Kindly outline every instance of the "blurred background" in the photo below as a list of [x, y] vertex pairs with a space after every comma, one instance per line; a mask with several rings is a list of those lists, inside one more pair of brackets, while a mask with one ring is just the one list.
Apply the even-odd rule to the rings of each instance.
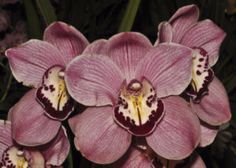
[[[143, 33], [154, 43], [157, 37], [157, 28], [159, 23], [164, 20], [168, 20], [179, 7], [190, 4], [195, 4], [199, 6], [201, 12], [200, 19], [211, 19], [228, 34], [221, 47], [220, 58], [216, 65], [213, 67], [215, 74], [223, 83], [228, 93], [231, 106], [232, 116], [230, 123], [222, 126], [213, 144], [205, 148], [197, 150], [203, 158], [208, 168], [236, 168], [236, 71], [236, 0], [142, 0], [132, 0], [137, 6], [131, 7], [128, 0], [20, 0], [0, 0], [0, 119], [6, 119], [8, 111], [29, 89], [17, 82], [13, 78], [6, 58], [3, 53], [7, 48], [16, 46], [32, 38], [41, 39], [45, 27], [54, 21], [58, 20], [63, 21], [74, 26], [86, 36], [91, 42], [99, 38], [108, 38], [120, 31], [125, 30], [122, 26], [122, 22], [128, 24], [129, 29]], [[74, 167], [80, 167], [85, 168], [94, 167], [105, 167], [93, 164], [84, 158], [73, 148]], [[78, 113], [85, 108], [79, 105], [75, 114]], [[125, 16], [130, 12], [133, 17], [125, 20]], [[71, 132], [68, 132], [69, 136], [73, 140]]]

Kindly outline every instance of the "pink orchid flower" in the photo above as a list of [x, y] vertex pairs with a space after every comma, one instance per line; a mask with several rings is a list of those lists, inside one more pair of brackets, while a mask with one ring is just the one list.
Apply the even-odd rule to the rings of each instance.
[[74, 59], [67, 67], [65, 71], [65, 80], [68, 87], [68, 91], [73, 98], [84, 105], [93, 106], [88, 108], [81, 114], [69, 119], [69, 123], [72, 130], [75, 135], [75, 146], [85, 157], [94, 162], [104, 164], [112, 163], [125, 154], [131, 144], [132, 136], [144, 137], [151, 148], [158, 154], [165, 158], [172, 159], [181, 159], [190, 155], [199, 142], [200, 130], [200, 125], [198, 119], [184, 100], [177, 96], [167, 97], [170, 95], [179, 95], [188, 85], [191, 79], [191, 57], [192, 51], [186, 47], [178, 45], [166, 44], [162, 44], [154, 48], [151, 43], [146, 37], [139, 33], [131, 32], [126, 32], [115, 35], [108, 40], [100, 40], [96, 41], [87, 47], [81, 56]]
[[12, 117], [13, 138], [21, 145], [30, 145], [30, 146], [43, 144], [48, 142], [56, 136], [61, 126], [61, 121], [66, 119], [71, 112], [73, 111], [74, 105], [72, 98], [68, 94], [64, 80], [64, 70], [66, 66], [74, 57], [80, 55], [88, 43], [87, 39], [78, 31], [73, 27], [61, 22], [54, 22], [44, 31], [44, 41], [38, 40], [31, 40], [17, 47], [8, 49], [6, 52], [12, 72], [17, 81], [21, 82], [25, 85], [35, 87], [25, 95], [20, 102], [19, 102], [11, 109]]
[[0, 133], [1, 131], [0, 138], [0, 167], [3, 168], [14, 168], [12, 167], [19, 168], [29, 168], [27, 167], [36, 168], [45, 168], [45, 167], [49, 168], [53, 166], [54, 167], [61, 167], [62, 164], [66, 158], [68, 154], [70, 149], [70, 145], [68, 140], [67, 139], [66, 134], [64, 128], [61, 128], [58, 133], [56, 137], [50, 142], [49, 143], [42, 146], [36, 147], [28, 147], [19, 145], [15, 143], [11, 136], [11, 122], [7, 121], [0, 120]]
[[199, 8], [195, 5], [190, 5], [181, 8], [172, 16], [168, 22], [165, 21], [159, 24], [158, 38], [156, 45], [166, 42], [171, 43], [177, 43], [189, 47], [193, 49], [192, 62], [193, 63], [192, 70], [192, 79], [191, 83], [185, 92], [185, 95], [190, 102], [193, 109], [201, 120], [202, 138], [199, 146], [205, 146], [213, 142], [218, 130], [218, 126], [229, 121], [231, 117], [230, 107], [227, 94], [221, 82], [215, 77], [212, 69], [210, 68], [218, 61], [220, 46], [225, 36], [225, 32], [221, 29], [210, 20], [206, 19], [198, 22], [199, 14]]

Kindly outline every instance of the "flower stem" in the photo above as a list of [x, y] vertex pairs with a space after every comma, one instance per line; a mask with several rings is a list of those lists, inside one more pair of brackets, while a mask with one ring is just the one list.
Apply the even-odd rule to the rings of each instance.
[[140, 0], [129, 0], [129, 2], [126, 9], [124, 16], [119, 27], [118, 32], [130, 31], [133, 25], [136, 15], [140, 2]]
[[73, 168], [73, 160], [72, 151], [71, 149], [67, 158], [68, 164], [68, 168]]

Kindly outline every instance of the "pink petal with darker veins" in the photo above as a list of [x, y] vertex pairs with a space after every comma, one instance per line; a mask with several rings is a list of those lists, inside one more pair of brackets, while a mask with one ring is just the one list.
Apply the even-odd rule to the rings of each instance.
[[211, 144], [214, 140], [218, 132], [219, 128], [218, 126], [212, 126], [206, 123], [202, 122], [201, 123], [201, 138], [199, 146], [202, 147], [204, 147]]
[[75, 135], [75, 145], [78, 150], [82, 153], [82, 155], [93, 162], [100, 164], [108, 164], [113, 162], [119, 159], [126, 152], [130, 145], [132, 136], [126, 131], [120, 127], [114, 122], [113, 116], [113, 111], [112, 107], [107, 106], [105, 107], [89, 108], [82, 113], [68, 120], [71, 128]]
[[[150, 160], [146, 154], [137, 149], [133, 147], [131, 147], [125, 155], [111, 166], [113, 168], [151, 168], [153, 167], [152, 160]], [[157, 168], [163, 168], [161, 167], [154, 167]]]
[[47, 143], [53, 139], [56, 136], [61, 125], [61, 122], [48, 118], [44, 113], [45, 113], [44, 109], [41, 106], [35, 99], [36, 89], [32, 89], [24, 95], [22, 99], [14, 106], [11, 109], [12, 134], [14, 140], [18, 143], [22, 145], [29, 146], [34, 146], [41, 145]]
[[141, 79], [144, 77], [151, 82], [155, 89], [158, 97], [164, 97], [170, 95], [179, 95], [189, 84], [191, 80], [192, 62], [192, 58], [191, 56], [192, 52], [189, 48], [175, 44], [160, 44], [148, 52], [143, 60], [137, 65], [136, 74], [136, 79]]
[[127, 81], [127, 83], [134, 78], [135, 69], [137, 65], [143, 57], [144, 57], [148, 50], [152, 48], [152, 45], [150, 41], [143, 35], [139, 33], [133, 32], [124, 32], [113, 36], [109, 40], [107, 46], [108, 44], [107, 53], [108, 51], [108, 56], [110, 56], [118, 66], [124, 74], [125, 77]]
[[41, 151], [46, 161], [46, 164], [49, 165], [58, 166], [62, 165], [62, 164], [66, 159], [69, 153], [70, 149], [70, 144], [67, 136], [66, 131], [64, 127], [61, 127], [58, 133], [54, 139], [52, 141], [45, 145], [43, 147], [40, 151]]
[[100, 40], [97, 40], [87, 46], [84, 51], [83, 54], [92, 54], [90, 55], [96, 54], [94, 55], [98, 54], [107, 55], [107, 45], [106, 45], [108, 41], [109, 40], [102, 39], [98, 39]]
[[2, 155], [5, 150], [9, 147], [13, 145], [13, 143], [11, 135], [11, 125], [9, 121], [0, 120], [0, 159]]
[[118, 93], [121, 85], [124, 79], [120, 70], [116, 64], [108, 57], [103, 55], [84, 55], [74, 59], [67, 67], [65, 74], [65, 80], [69, 94], [77, 101], [85, 105], [90, 106], [97, 106], [108, 105], [108, 104], [112, 105], [114, 100], [118, 97]]
[[47, 27], [44, 33], [44, 40], [47, 41], [57, 47], [59, 51], [63, 54], [64, 58], [65, 59], [67, 63], [71, 60], [76, 56], [80, 55], [89, 43], [87, 39], [83, 36], [84, 35], [77, 30], [77, 29], [72, 26], [62, 22], [55, 22], [53, 23]]
[[214, 65], [217, 60], [219, 55], [218, 54], [220, 46], [222, 42], [225, 37], [225, 32], [210, 20], [204, 20], [200, 22], [199, 22], [196, 24], [190, 29], [188, 31], [182, 38], [181, 42], [180, 43], [189, 47], [201, 47], [208, 52], [209, 56], [209, 61], [211, 66]]
[[215, 77], [211, 83], [210, 83], [208, 88], [209, 90], [208, 95], [206, 95], [202, 98], [200, 103], [198, 104], [191, 102], [192, 109], [194, 110], [200, 119], [201, 119], [208, 124], [217, 126], [227, 122], [230, 120], [231, 116], [230, 107], [228, 97], [223, 85], [222, 84], [219, 80]]
[[155, 46], [160, 43], [168, 42], [172, 42], [173, 31], [171, 25], [169, 23], [164, 21], [165, 22], [161, 22], [158, 27], [158, 38], [154, 46]]
[[8, 58], [11, 69], [14, 76], [19, 82], [23, 82], [24, 85], [37, 87], [41, 85], [43, 75], [47, 69], [53, 66], [54, 65], [58, 65], [65, 66], [66, 62], [66, 61], [56, 47], [47, 42], [42, 41], [38, 40], [31, 40], [17, 47], [8, 49], [5, 53]]
[[167, 159], [173, 160], [177, 160], [185, 158], [191, 154], [198, 144], [200, 139], [200, 124], [198, 119], [184, 99], [176, 96], [172, 96], [162, 100], [164, 104], [165, 108], [165, 115], [162, 120], [157, 126], [155, 131], [151, 135], [146, 137], [147, 142], [154, 151], [159, 155]]
[[172, 26], [173, 30], [173, 37], [172, 41], [175, 42], [179, 43], [184, 34], [185, 34], [192, 25], [196, 23], [199, 17], [199, 10], [197, 6], [195, 5], [187, 5], [189, 6], [185, 6], [177, 10], [175, 14], [173, 15], [169, 21], [169, 22]]

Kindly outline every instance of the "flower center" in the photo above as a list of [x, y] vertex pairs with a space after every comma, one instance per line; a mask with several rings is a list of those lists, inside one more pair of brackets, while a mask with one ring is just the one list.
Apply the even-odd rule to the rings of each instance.
[[189, 95], [191, 99], [192, 97], [193, 102], [198, 103], [199, 103], [202, 97], [208, 93], [208, 86], [213, 79], [214, 78], [214, 74], [212, 70], [211, 70], [209, 66], [208, 55], [206, 51], [204, 49], [195, 47], [194, 49], [195, 49], [193, 57], [193, 58], [192, 79], [191, 84], [186, 91], [188, 96]]
[[24, 152], [18, 149], [17, 147], [13, 146], [9, 148], [3, 153], [2, 158], [2, 160], [0, 164], [0, 167], [3, 168], [28, 168], [30, 167], [29, 164], [24, 155]]
[[73, 101], [71, 97], [69, 95], [67, 91], [64, 79], [64, 72], [62, 67], [60, 66], [53, 66], [46, 71], [43, 77], [43, 79], [42, 86], [38, 88], [37, 93], [37, 99], [41, 105], [42, 105], [45, 110], [47, 115], [52, 118], [54, 119], [63, 120], [73, 111]]
[[126, 129], [132, 134], [138, 136], [145, 136], [151, 133], [154, 129], [162, 117], [164, 113], [164, 106], [161, 100], [157, 99], [156, 93], [152, 85], [144, 78], [141, 82], [134, 79], [128, 85], [124, 84], [122, 85], [117, 104], [115, 105], [114, 114], [115, 121], [121, 126]]

